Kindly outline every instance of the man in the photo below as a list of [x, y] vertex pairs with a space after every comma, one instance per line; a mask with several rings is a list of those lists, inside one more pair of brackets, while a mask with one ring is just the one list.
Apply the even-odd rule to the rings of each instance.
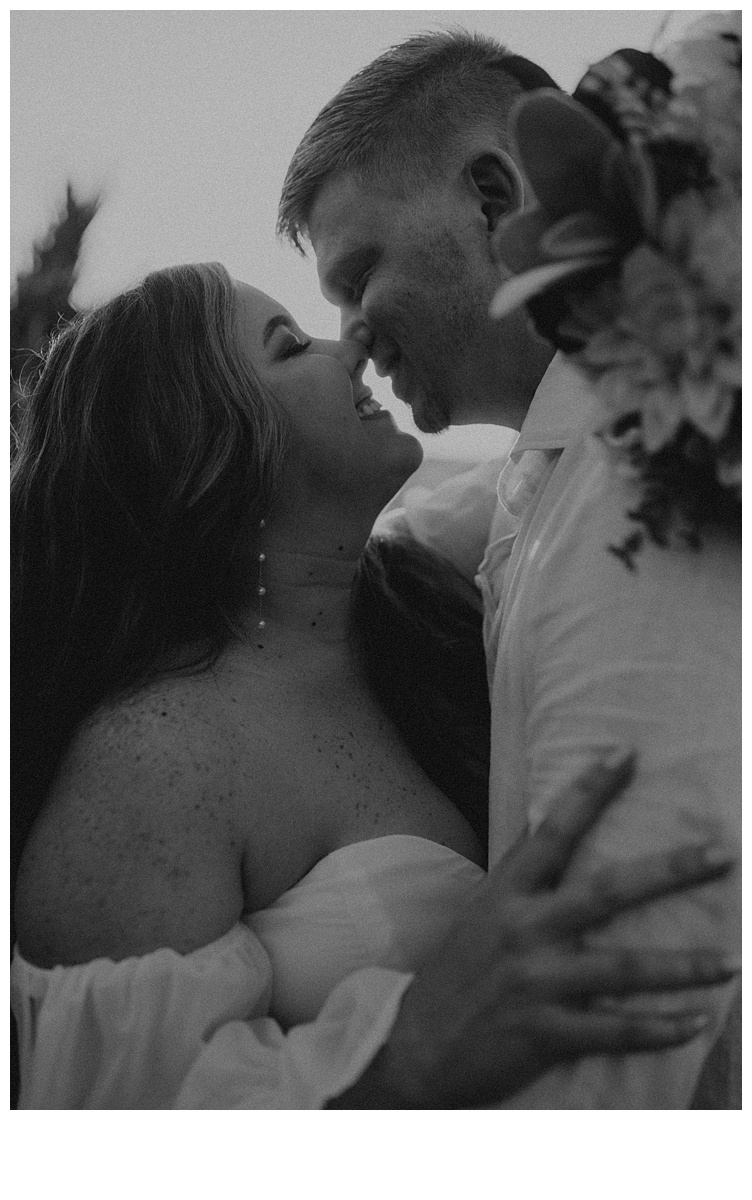
[[[622, 860], [708, 835], [734, 846], [739, 838], [740, 725], [737, 653], [740, 585], [736, 549], [708, 537], [701, 554], [645, 546], [633, 572], [606, 549], [626, 534], [630, 494], [585, 435], [593, 417], [592, 400], [578, 377], [530, 329], [520, 312], [494, 323], [487, 312], [504, 270], [494, 250], [499, 220], [532, 199], [506, 130], [509, 108], [523, 89], [554, 85], [541, 70], [485, 38], [457, 32], [418, 36], [389, 51], [356, 75], [319, 114], [294, 155], [281, 197], [279, 229], [299, 247], [306, 235], [314, 248], [322, 293], [340, 309], [342, 336], [363, 340], [380, 375], [389, 375], [395, 394], [410, 405], [419, 428], [436, 433], [450, 424], [498, 423], [521, 431], [513, 455], [493, 488], [487, 472], [447, 485], [429, 512], [405, 509], [401, 525], [451, 558], [482, 587], [493, 714], [490, 787], [490, 862], [498, 860], [528, 824], [542, 818], [557, 787], [606, 745], [624, 741], [639, 751], [638, 778], [592, 839], [587, 851], [593, 864]], [[554, 1073], [516, 1097], [509, 1107], [688, 1108], [706, 1058], [726, 1019], [734, 989], [716, 991], [713, 1028], [685, 1049], [619, 1059], [593, 1059]], [[740, 919], [738, 885], [733, 879], [631, 914], [603, 935], [604, 944], [684, 947], [709, 941], [736, 946]]]

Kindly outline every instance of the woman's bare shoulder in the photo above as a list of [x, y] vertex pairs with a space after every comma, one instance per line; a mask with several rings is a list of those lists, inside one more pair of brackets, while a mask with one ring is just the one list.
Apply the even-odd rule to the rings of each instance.
[[243, 850], [222, 723], [211, 699], [213, 683], [208, 676], [163, 680], [132, 696], [105, 704], [81, 725], [64, 760], [24, 854], [17, 893], [17, 923], [21, 950], [37, 963], [85, 961], [100, 956], [119, 958], [167, 945], [184, 952], [214, 940], [236, 921], [243, 910], [240, 864]]
[[194, 774], [208, 775], [214, 767], [221, 769], [223, 761], [220, 744], [223, 726], [213, 699], [212, 678], [202, 675], [159, 680], [131, 695], [118, 698], [100, 707], [79, 728], [61, 768], [58, 789], [69, 788], [76, 781], [88, 788], [111, 790], [115, 779], [120, 792], [131, 777], [138, 778], [148, 772], [155, 781], [172, 778], [177, 768], [184, 777], [183, 783]]

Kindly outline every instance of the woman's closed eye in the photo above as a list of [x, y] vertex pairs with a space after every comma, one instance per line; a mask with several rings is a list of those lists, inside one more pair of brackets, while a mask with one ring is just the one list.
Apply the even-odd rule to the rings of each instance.
[[304, 353], [311, 345], [312, 339], [299, 338], [292, 330], [285, 329], [283, 338], [280, 339], [281, 343], [278, 353], [278, 357], [282, 359], [288, 359], [298, 354]]

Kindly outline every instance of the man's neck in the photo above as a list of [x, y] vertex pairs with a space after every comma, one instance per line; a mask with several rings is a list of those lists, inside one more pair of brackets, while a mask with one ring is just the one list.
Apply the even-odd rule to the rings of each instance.
[[489, 424], [520, 430], [540, 385], [555, 355], [555, 349], [548, 343], [527, 333], [513, 368], [506, 359], [500, 363], [491, 352], [484, 360], [477, 360], [474, 367], [473, 388], [469, 385], [455, 424]]

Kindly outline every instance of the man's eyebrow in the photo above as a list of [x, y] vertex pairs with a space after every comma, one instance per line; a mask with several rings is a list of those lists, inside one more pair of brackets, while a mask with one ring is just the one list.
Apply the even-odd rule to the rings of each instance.
[[265, 348], [274, 332], [280, 325], [291, 327], [292, 321], [288, 314], [282, 313], [277, 313], [269, 319], [264, 328], [262, 339], [262, 345]]

